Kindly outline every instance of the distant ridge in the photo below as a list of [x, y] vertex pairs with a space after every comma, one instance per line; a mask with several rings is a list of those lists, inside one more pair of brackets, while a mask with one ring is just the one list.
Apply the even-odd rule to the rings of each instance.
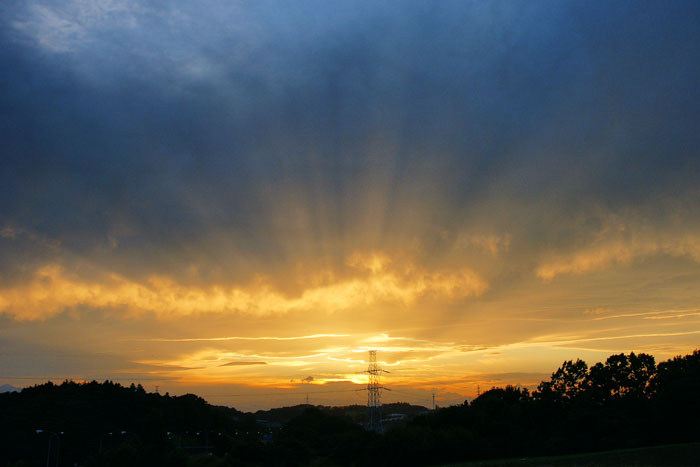
[[21, 391], [21, 388], [18, 388], [13, 386], [9, 384], [2, 384], [4, 385], [0, 385], [0, 393], [11, 392], [17, 392]]

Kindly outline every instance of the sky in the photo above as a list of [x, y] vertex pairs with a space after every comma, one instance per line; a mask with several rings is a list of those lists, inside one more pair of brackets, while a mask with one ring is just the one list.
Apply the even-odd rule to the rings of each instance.
[[68, 379], [142, 383], [148, 391], [201, 394], [208, 402], [250, 410], [308, 402], [323, 405], [366, 404], [368, 350], [375, 350], [383, 373], [383, 402], [406, 401], [423, 405], [460, 403], [493, 386], [511, 384], [534, 388], [567, 360], [581, 358], [591, 365], [614, 353], [646, 352], [660, 361], [700, 348], [700, 2], [656, 2], [500, 1], [320, 1], [5, 0], [0, 6], [0, 381], [18, 387]]

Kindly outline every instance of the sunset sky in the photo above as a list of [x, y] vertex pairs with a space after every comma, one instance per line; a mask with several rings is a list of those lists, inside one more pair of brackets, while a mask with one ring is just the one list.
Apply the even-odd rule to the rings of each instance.
[[367, 350], [376, 348], [386, 387], [382, 402], [406, 401], [429, 406], [434, 391], [439, 404], [460, 403], [493, 386], [516, 384], [533, 388], [566, 360], [580, 358], [592, 364], [614, 353], [647, 352], [659, 361], [700, 348], [700, 1], [312, 1], [6, 0], [0, 6], [0, 381], [18, 387], [68, 379], [142, 383], [148, 391], [201, 394], [209, 402], [249, 410], [301, 403], [336, 405], [366, 402]]

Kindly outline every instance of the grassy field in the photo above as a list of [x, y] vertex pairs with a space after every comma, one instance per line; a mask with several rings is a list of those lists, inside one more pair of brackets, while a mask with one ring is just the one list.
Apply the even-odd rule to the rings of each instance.
[[700, 466], [700, 443], [690, 443], [630, 449], [551, 457], [521, 458], [483, 461], [454, 464], [449, 465], [456, 467], [479, 466], [512, 466], [516, 465], [535, 466]]

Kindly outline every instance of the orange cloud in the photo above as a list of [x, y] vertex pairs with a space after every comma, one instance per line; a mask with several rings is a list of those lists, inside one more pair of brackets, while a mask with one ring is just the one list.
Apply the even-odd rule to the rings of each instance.
[[603, 270], [617, 264], [627, 264], [638, 258], [654, 255], [666, 255], [676, 257], [687, 257], [700, 263], [700, 238], [692, 235], [679, 236], [666, 234], [652, 235], [647, 234], [632, 237], [628, 239], [619, 239], [599, 242], [595, 245], [581, 251], [576, 252], [545, 263], [536, 269], [536, 276], [545, 281], [549, 281], [559, 275], [568, 274], [582, 274], [594, 271]]
[[351, 262], [368, 269], [370, 273], [360, 277], [350, 277], [328, 284], [307, 287], [295, 296], [288, 296], [275, 289], [262, 277], [249, 284], [230, 287], [218, 286], [195, 286], [180, 283], [166, 276], [152, 276], [144, 282], [137, 282], [116, 274], [110, 274], [101, 282], [91, 282], [74, 277], [59, 265], [48, 265], [37, 270], [32, 280], [0, 291], [0, 309], [10, 313], [18, 319], [40, 319], [57, 313], [65, 309], [81, 305], [97, 308], [118, 308], [133, 314], [148, 312], [164, 317], [203, 313], [228, 313], [232, 312], [263, 315], [301, 310], [315, 310], [330, 313], [383, 302], [410, 304], [423, 297], [446, 301], [483, 294], [488, 284], [470, 269], [428, 271], [411, 265], [401, 270], [388, 268], [389, 260], [385, 256], [371, 255], [364, 258], [356, 255]]

